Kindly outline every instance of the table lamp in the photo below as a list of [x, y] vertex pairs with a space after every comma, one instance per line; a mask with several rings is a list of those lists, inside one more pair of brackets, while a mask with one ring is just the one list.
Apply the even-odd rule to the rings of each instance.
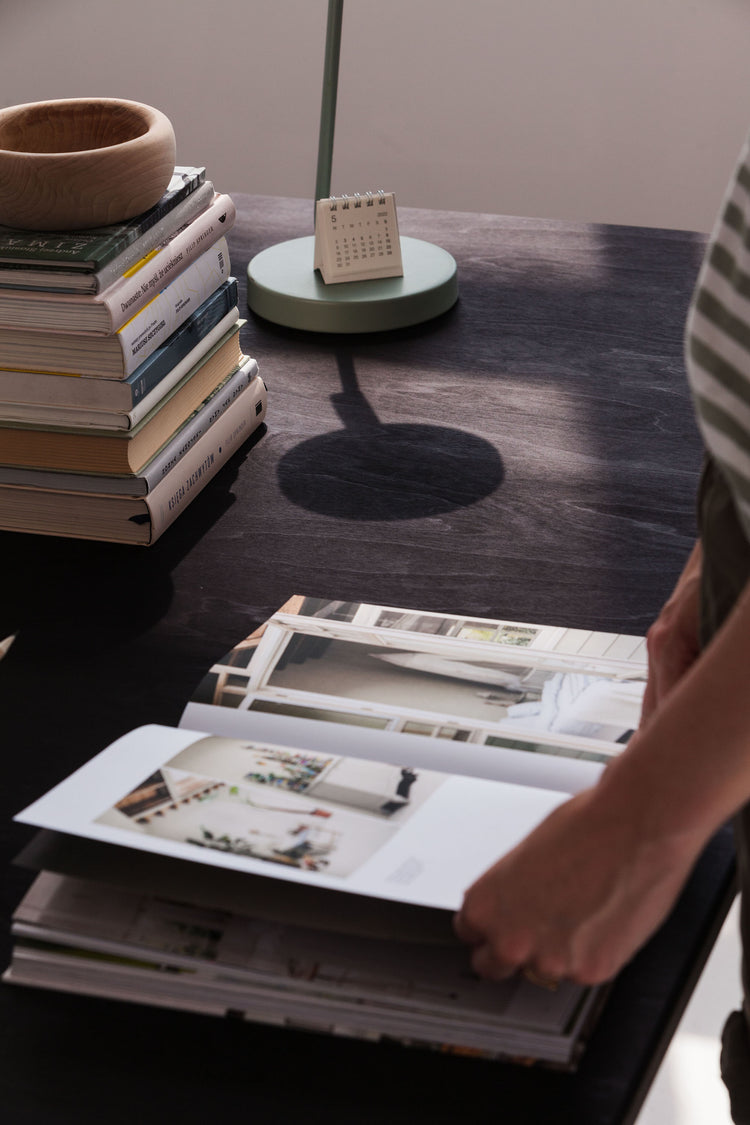
[[[314, 268], [315, 239], [314, 235], [290, 240], [267, 248], [252, 259], [247, 270], [247, 298], [249, 309], [273, 323], [314, 332], [357, 333], [402, 328], [432, 319], [452, 307], [458, 296], [456, 262], [448, 252], [433, 244], [406, 237], [400, 239], [404, 276], [325, 284]], [[343, 8], [343, 0], [329, 0], [315, 197], [315, 201], [330, 197], [331, 175]]]

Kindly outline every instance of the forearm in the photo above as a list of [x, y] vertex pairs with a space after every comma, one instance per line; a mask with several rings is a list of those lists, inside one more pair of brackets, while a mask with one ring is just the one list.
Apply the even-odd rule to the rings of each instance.
[[669, 598], [647, 633], [649, 664], [649, 675], [643, 701], [641, 721], [647, 720], [658, 709], [674, 686], [696, 660], [700, 653], [699, 629], [701, 573], [703, 558], [702, 543], [697, 540]]
[[685, 583], [693, 580], [694, 578], [699, 577], [702, 565], [703, 553], [701, 540], [697, 539], [694, 544], [690, 554], [675, 585], [673, 593], [670, 597], [669, 601], [671, 601], [675, 594], [683, 587]]
[[[750, 588], [746, 588], [711, 645], [694, 659], [679, 662], [683, 674], [669, 676], [655, 708], [623, 752], [605, 771], [598, 784], [563, 803], [517, 846], [500, 859], [469, 888], [455, 922], [457, 935], [472, 945], [471, 964], [480, 975], [501, 978], [526, 964], [545, 977], [595, 983], [611, 978], [663, 921], [709, 836], [750, 798]], [[682, 596], [676, 588], [673, 605], [683, 633], [682, 649], [690, 648], [685, 622], [697, 611], [694, 579], [699, 572], [700, 556], [698, 546], [682, 576]]]
[[679, 680], [634, 737], [625, 753], [607, 770], [600, 784], [600, 798], [628, 808], [628, 815], [639, 809], [640, 829], [649, 837], [661, 834], [694, 834], [705, 840], [750, 797], [750, 589], [748, 585], [718, 635]]

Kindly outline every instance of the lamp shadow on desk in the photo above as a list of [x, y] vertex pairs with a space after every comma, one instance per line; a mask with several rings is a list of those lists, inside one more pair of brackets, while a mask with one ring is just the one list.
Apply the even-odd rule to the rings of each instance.
[[467, 506], [489, 495], [503, 482], [503, 463], [496, 449], [484, 439], [458, 428], [420, 423], [381, 423], [359, 388], [351, 355], [339, 352], [337, 359], [343, 390], [330, 397], [344, 428], [305, 440], [284, 455], [277, 468], [280, 488], [290, 502], [315, 513], [351, 520], [396, 521], [440, 515]]

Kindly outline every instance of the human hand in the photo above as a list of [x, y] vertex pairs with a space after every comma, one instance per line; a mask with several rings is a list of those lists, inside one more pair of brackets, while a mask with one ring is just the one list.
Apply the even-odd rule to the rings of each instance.
[[538, 980], [556, 981], [566, 979], [585, 984], [597, 984], [612, 978], [656, 929], [671, 908], [701, 847], [702, 839], [681, 836], [661, 841], [645, 830], [637, 807], [616, 806], [599, 787], [580, 793], [554, 811], [534, 832], [496, 863], [471, 886], [453, 923], [458, 937], [473, 946], [471, 965], [480, 976], [500, 980], [523, 968]]
[[700, 651], [699, 626], [702, 549], [699, 541], [694, 548], [672, 594], [647, 633], [647, 643], [649, 668], [641, 715], [641, 724], [647, 721], [696, 659]]

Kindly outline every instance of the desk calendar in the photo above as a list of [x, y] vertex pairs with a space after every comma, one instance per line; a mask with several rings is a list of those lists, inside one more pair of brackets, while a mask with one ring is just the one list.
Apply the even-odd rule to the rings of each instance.
[[380, 191], [319, 200], [316, 205], [314, 269], [319, 270], [325, 284], [402, 276], [403, 267], [394, 193]]

